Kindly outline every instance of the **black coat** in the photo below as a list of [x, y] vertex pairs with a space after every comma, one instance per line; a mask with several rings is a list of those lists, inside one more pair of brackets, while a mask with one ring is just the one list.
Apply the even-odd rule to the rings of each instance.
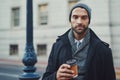
[[[91, 34], [90, 41], [90, 45], [88, 53], [87, 62], [86, 60], [87, 64], [87, 71], [85, 75], [85, 79], [83, 80], [116, 80], [115, 75], [115, 73], [113, 65], [113, 61], [111, 49], [110, 49], [108, 44], [100, 40], [91, 29], [90, 31], [90, 36]], [[72, 58], [72, 51], [70, 43], [68, 37], [68, 33], [69, 31], [66, 32], [66, 33], [59, 37], [55, 43], [53, 45], [49, 58], [48, 63], [48, 67], [47, 65], [46, 71], [43, 76], [42, 80], [56, 80], [56, 73], [58, 69], [60, 66], [61, 65], [67, 61], [67, 60]]]

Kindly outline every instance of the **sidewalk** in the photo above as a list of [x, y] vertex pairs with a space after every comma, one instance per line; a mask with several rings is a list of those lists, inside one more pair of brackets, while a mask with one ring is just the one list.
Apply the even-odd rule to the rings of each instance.
[[[16, 59], [8, 59], [0, 58], [0, 63], [5, 64], [16, 65], [14, 66], [18, 65], [22, 67], [24, 67], [24, 63], [23, 65], [22, 60]], [[38, 61], [35, 65], [36, 69], [37, 68], [36, 72], [42, 71], [41, 72], [43, 73], [44, 72], [47, 65], [47, 61], [43, 59], [44, 60], [38, 60]], [[41, 76], [39, 80], [41, 80], [42, 76], [42, 74], [39, 76]], [[8, 73], [3, 74], [6, 75]], [[9, 74], [8, 74], [9, 76], [11, 75]], [[17, 77], [19, 76], [18, 74]], [[13, 77], [13, 74], [12, 75]], [[16, 75], [15, 74], [15, 76], [16, 76]]]

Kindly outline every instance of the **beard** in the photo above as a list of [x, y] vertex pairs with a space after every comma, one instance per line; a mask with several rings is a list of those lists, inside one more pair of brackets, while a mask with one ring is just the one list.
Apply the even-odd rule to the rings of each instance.
[[[72, 30], [79, 35], [84, 34], [87, 32], [88, 28], [89, 27], [85, 27], [84, 25], [77, 25], [79, 26], [72, 27]], [[80, 27], [80, 28], [79, 29], [79, 27]]]

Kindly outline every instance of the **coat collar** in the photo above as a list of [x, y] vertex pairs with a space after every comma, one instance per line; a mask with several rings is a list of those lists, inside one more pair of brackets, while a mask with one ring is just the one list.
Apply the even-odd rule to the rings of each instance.
[[[90, 29], [90, 36], [91, 34], [90, 38], [90, 42], [92, 45], [93, 46], [94, 46], [99, 42], [101, 41], [98, 37], [93, 31], [94, 30]], [[56, 41], [62, 41], [64, 46], [64, 44], [69, 44], [70, 43], [68, 38], [68, 34], [71, 29], [70, 29], [63, 34], [64, 35], [58, 36], [58, 37]]]
[[68, 34], [71, 29], [70, 29], [67, 31], [62, 35], [60, 37], [59, 35], [56, 41], [62, 41], [63, 45], [70, 44], [68, 37]]

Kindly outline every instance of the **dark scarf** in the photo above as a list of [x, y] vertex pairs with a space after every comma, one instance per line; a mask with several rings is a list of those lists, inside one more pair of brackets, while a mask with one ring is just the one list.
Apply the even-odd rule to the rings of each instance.
[[[86, 65], [85, 65], [88, 51], [90, 38], [90, 29], [88, 29], [88, 31], [85, 37], [84, 38], [83, 42], [81, 44], [79, 49], [77, 51], [75, 40], [73, 33], [73, 32], [72, 28], [68, 34], [68, 37], [71, 45], [72, 47], [72, 51], [73, 55], [72, 55], [74, 59], [75, 57], [76, 61], [77, 59], [78, 69], [79, 74], [81, 74], [85, 73], [86, 69]], [[84, 79], [79, 79], [82, 80]], [[81, 77], [83, 77], [82, 75]]]

